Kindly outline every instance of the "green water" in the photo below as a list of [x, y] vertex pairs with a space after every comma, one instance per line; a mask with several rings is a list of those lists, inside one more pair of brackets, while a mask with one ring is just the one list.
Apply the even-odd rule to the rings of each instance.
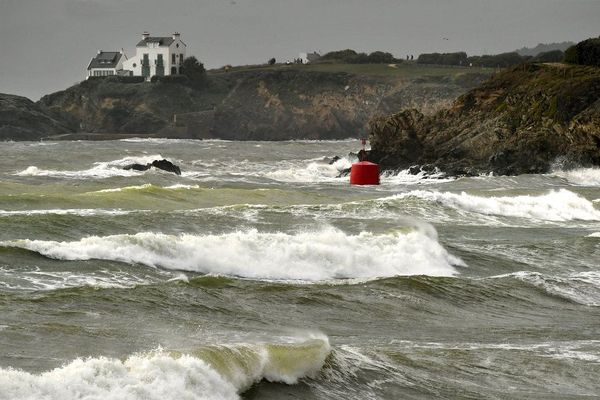
[[[583, 169], [540, 175], [446, 179], [441, 173], [432, 177], [386, 174], [378, 187], [353, 187], [337, 173], [354, 161], [347, 157], [330, 166], [325, 158], [356, 150], [356, 142], [253, 142], [132, 140], [101, 142], [1, 143], [0, 176], [0, 399], [68, 398], [137, 399], [157, 398], [254, 399], [428, 399], [432, 398], [551, 399], [597, 398], [600, 389], [600, 169]], [[144, 163], [166, 157], [181, 167], [182, 177], [161, 171], [125, 171], [121, 167], [134, 162]]]

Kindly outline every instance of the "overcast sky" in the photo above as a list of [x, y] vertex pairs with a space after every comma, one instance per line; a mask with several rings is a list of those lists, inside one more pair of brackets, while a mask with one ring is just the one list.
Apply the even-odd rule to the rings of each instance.
[[531, 47], [541, 42], [576, 41], [600, 35], [600, 0], [299, 0], [0, 0], [0, 92], [24, 95], [36, 101], [41, 95], [62, 89], [83, 79], [88, 62], [98, 49], [113, 50], [124, 48], [128, 55], [134, 55], [134, 47], [144, 29], [156, 36], [168, 36], [174, 31], [179, 31], [188, 46], [187, 54], [196, 56], [209, 68], [231, 65], [262, 63], [272, 57], [282, 61], [296, 57], [299, 52], [315, 50], [321, 52], [348, 48], [368, 52], [376, 50], [390, 51], [398, 57], [426, 52], [447, 52], [465, 50], [469, 55], [509, 51], [525, 46]]

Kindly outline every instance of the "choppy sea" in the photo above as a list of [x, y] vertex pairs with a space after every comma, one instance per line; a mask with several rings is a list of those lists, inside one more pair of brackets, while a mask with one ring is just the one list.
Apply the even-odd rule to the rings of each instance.
[[[103, 142], [0, 142], [0, 399], [483, 399], [600, 399], [600, 169], [583, 168], [540, 175], [447, 178], [442, 171], [429, 176], [404, 172], [383, 174], [381, 186], [350, 187], [347, 177], [336, 177], [355, 160], [346, 155], [360, 146], [354, 141], [239, 142], [135, 139]], [[181, 176], [158, 170], [140, 171], [122, 170], [125, 165], [167, 158], [182, 168]], [[333, 164], [326, 162], [333, 155], [344, 156]]]

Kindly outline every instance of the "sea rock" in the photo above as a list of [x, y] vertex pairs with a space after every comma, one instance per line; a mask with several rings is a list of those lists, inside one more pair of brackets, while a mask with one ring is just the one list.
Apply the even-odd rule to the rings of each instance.
[[165, 159], [155, 160], [151, 163], [144, 164], [140, 164], [136, 163], [127, 165], [128, 166], [123, 167], [124, 170], [128, 170], [145, 171], [152, 167], [174, 173], [177, 175], [181, 175], [181, 171], [178, 166]]

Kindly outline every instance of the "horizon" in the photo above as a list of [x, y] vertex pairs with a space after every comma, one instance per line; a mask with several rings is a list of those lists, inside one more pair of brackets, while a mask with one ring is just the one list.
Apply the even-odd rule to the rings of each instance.
[[84, 80], [87, 65], [98, 50], [110, 51], [123, 49], [131, 57], [143, 30], [155, 36], [169, 36], [177, 30], [188, 47], [187, 56], [196, 56], [209, 70], [226, 65], [252, 65], [265, 63], [273, 56], [279, 63], [296, 58], [300, 52], [316, 51], [320, 53], [350, 48], [359, 52], [386, 51], [398, 58], [425, 53], [465, 51], [470, 55], [495, 54], [552, 43], [571, 41], [576, 42], [599, 35], [596, 22], [600, 16], [600, 2], [589, 0], [531, 0], [525, 1], [457, 0], [451, 4], [434, 0], [408, 0], [401, 2], [382, 0], [368, 6], [356, 0], [334, 0], [324, 3], [314, 0], [305, 0], [300, 2], [267, 0], [253, 1], [245, 0], [202, 1], [178, 0], [166, 5], [156, 0], [60, 0], [33, 1], [4, 0], [0, 5], [0, 32], [4, 39], [0, 45], [0, 92], [24, 96], [36, 101], [42, 96], [65, 88]]

